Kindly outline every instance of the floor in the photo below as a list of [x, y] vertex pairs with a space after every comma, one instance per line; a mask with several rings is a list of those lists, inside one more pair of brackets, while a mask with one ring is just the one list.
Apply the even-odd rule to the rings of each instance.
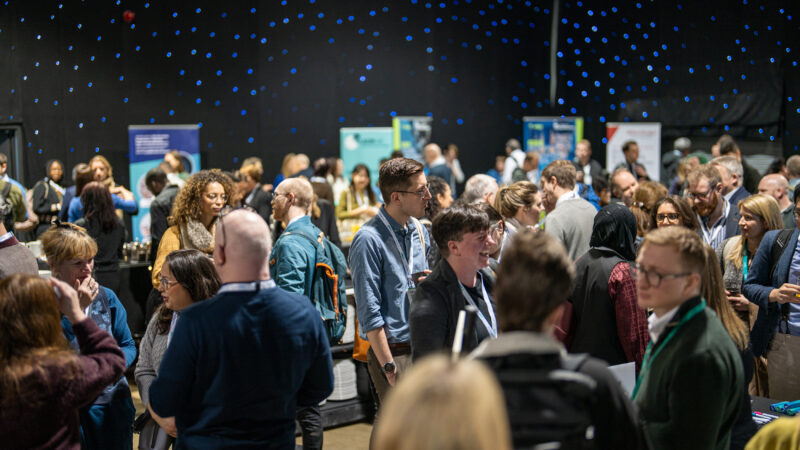
[[[369, 439], [372, 427], [369, 423], [357, 423], [324, 431], [323, 445], [326, 450], [357, 450], [368, 449]], [[129, 378], [130, 385], [137, 416], [144, 412], [144, 406], [141, 400], [138, 389], [133, 379]], [[138, 434], [134, 434], [133, 448], [138, 448]], [[302, 442], [299, 437], [296, 442], [299, 446]]]

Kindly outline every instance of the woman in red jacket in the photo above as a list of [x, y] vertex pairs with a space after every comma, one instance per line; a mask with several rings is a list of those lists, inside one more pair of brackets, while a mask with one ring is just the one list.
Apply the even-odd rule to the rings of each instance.
[[[107, 385], [119, 378], [125, 368], [125, 359], [114, 339], [87, 317], [80, 306], [77, 292], [66, 283], [52, 278], [49, 282], [36, 276], [15, 274], [0, 281], [0, 441], [4, 448], [38, 449], [42, 448], [79, 449], [81, 444], [78, 409], [92, 402]], [[69, 320], [80, 346], [81, 353], [76, 355], [62, 335], [61, 319], [62, 313]]]

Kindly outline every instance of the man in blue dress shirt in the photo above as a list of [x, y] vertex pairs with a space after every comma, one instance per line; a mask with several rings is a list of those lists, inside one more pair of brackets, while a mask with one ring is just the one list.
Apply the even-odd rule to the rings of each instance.
[[269, 277], [268, 257], [271, 247], [267, 225], [257, 214], [237, 209], [220, 220], [215, 232], [214, 262], [223, 284], [217, 295], [184, 310], [174, 330], [158, 374], [150, 389], [150, 404], [155, 419], [174, 416], [178, 431], [176, 448], [294, 448], [295, 415], [298, 408], [317, 404], [331, 394], [333, 387], [332, 360], [326, 332], [321, 318], [308, 298], [279, 289]]
[[430, 239], [426, 230], [417, 219], [425, 214], [425, 209], [431, 196], [421, 162], [404, 158], [397, 158], [386, 161], [380, 168], [378, 185], [386, 202], [379, 213], [359, 229], [354, 237], [349, 253], [349, 260], [354, 286], [360, 336], [369, 341], [368, 362], [369, 373], [381, 401], [398, 377], [411, 362], [409, 319], [410, 304], [416, 285], [428, 270], [427, 255]]

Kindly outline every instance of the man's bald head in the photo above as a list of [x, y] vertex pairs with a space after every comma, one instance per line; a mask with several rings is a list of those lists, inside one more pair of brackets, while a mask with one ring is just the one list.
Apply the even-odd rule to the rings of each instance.
[[290, 178], [283, 180], [275, 190], [275, 192], [281, 195], [293, 194], [295, 205], [305, 210], [309, 207], [314, 200], [314, 195], [313, 188], [310, 182], [304, 178], [297, 178]]
[[776, 199], [782, 210], [792, 203], [789, 197], [789, 187], [788, 180], [783, 175], [777, 174], [764, 175], [760, 181], [758, 187], [758, 193], [769, 195]]
[[425, 161], [429, 165], [437, 159], [442, 156], [442, 152], [440, 147], [434, 143], [429, 143], [423, 149]]
[[[220, 219], [215, 232], [214, 263], [223, 282], [242, 281], [253, 281], [268, 278], [268, 259], [272, 246], [269, 230], [265, 221], [258, 215], [252, 212], [244, 210], [236, 210]], [[267, 277], [263, 277], [266, 271]]]

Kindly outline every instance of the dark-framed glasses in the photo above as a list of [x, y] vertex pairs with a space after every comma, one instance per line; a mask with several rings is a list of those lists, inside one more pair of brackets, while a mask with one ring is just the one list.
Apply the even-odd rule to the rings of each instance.
[[707, 192], [703, 193], [698, 193], [688, 192], [686, 197], [690, 200], [701, 199], [708, 199], [714, 190], [712, 186]]
[[651, 287], [658, 288], [663, 280], [679, 278], [690, 275], [694, 272], [687, 272], [675, 274], [662, 274], [653, 270], [647, 270], [638, 264], [631, 264], [630, 267], [631, 275], [634, 280], [645, 279]]
[[660, 213], [656, 215], [656, 221], [659, 222], [665, 222], [663, 221], [668, 220], [671, 222], [677, 221], [680, 219], [680, 215], [677, 213]]
[[425, 187], [417, 191], [405, 191], [399, 190], [394, 192], [396, 192], [410, 194], [416, 195], [420, 197], [421, 198], [423, 198], [430, 195], [429, 185], [426, 185]]

